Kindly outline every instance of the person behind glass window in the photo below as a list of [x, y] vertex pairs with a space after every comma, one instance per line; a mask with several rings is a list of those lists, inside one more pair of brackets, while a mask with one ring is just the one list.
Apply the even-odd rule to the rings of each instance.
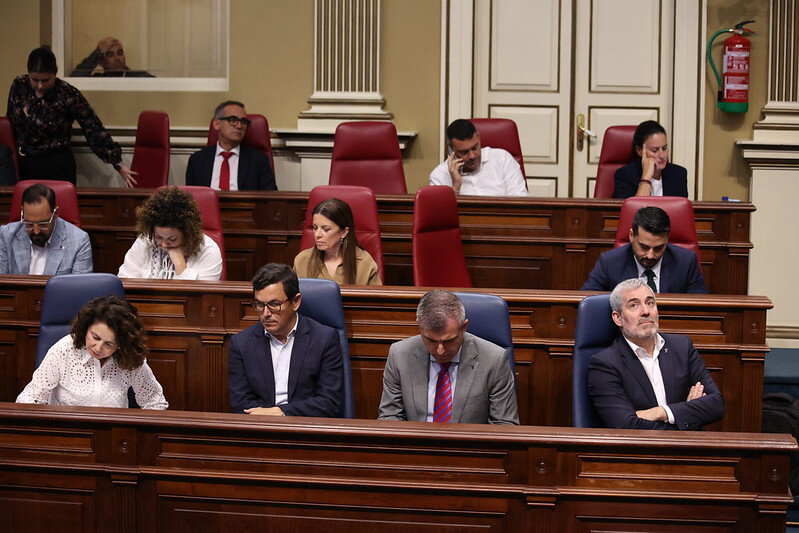
[[[156, 77], [147, 71], [139, 70], [131, 70], [127, 65], [123, 45], [119, 40], [113, 37], [106, 37], [98, 42], [97, 47], [72, 70], [71, 77], [84, 77], [88, 76], [99, 77]], [[99, 65], [102, 70], [95, 70]]]

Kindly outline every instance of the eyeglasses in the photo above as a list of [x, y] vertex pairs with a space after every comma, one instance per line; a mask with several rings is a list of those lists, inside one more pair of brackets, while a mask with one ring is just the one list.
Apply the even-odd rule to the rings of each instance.
[[24, 220], [24, 210], [21, 210], [20, 217], [23, 225], [26, 230], [30, 231], [34, 229], [34, 227], [38, 227], [40, 231], [48, 231], [55, 217], [58, 210], [57, 206], [50, 218], [47, 222], [32, 222]]
[[260, 313], [263, 312], [264, 308], [268, 308], [270, 312], [275, 313], [280, 312], [282, 308], [282, 305], [290, 301], [292, 298], [288, 298], [283, 301], [272, 301], [265, 303], [255, 299], [251, 300], [251, 305], [253, 309]]
[[235, 116], [228, 116], [226, 117], [218, 117], [217, 120], [227, 121], [231, 126], [238, 126], [240, 123], [244, 127], [250, 126], [251, 122], [248, 118], [242, 118]]

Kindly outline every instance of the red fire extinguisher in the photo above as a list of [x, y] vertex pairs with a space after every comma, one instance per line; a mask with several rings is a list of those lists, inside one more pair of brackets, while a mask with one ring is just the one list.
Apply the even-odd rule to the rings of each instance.
[[[723, 111], [735, 113], [745, 113], [748, 109], [749, 76], [750, 56], [750, 41], [744, 36], [754, 34], [756, 32], [742, 26], [756, 21], [744, 21], [737, 24], [732, 28], [718, 31], [710, 38], [707, 47], [707, 57], [719, 85], [717, 105]], [[723, 68], [723, 80], [714, 62], [711, 52], [714, 40], [723, 33], [733, 33], [724, 43]]]

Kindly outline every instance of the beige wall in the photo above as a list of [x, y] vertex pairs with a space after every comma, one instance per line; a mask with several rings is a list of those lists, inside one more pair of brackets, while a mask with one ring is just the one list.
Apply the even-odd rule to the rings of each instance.
[[[751, 171], [735, 145], [735, 140], [752, 140], [752, 127], [761, 117], [761, 110], [766, 103], [768, 79], [768, 42], [769, 0], [708, 0], [707, 19], [707, 30], [708, 38], [719, 29], [731, 27], [744, 20], [757, 20], [749, 26], [760, 33], [751, 37], [750, 88], [749, 111], [744, 114], [725, 113], [716, 108], [716, 80], [709, 66], [705, 92], [705, 139], [704, 143], [703, 200], [719, 200], [723, 195], [748, 201]], [[725, 34], [717, 38], [714, 47], [714, 58], [720, 70], [722, 43], [732, 34]]]
[[0, 18], [0, 98], [2, 102], [0, 106], [0, 115], [5, 115], [8, 90], [14, 77], [25, 73], [27, 57], [31, 50], [40, 45], [40, 30], [39, 23], [40, 11], [38, 3], [27, 0], [2, 0], [2, 11], [5, 15]]

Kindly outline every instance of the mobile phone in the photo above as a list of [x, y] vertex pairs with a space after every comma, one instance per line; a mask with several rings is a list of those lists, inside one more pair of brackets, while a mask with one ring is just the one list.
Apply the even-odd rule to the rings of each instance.
[[[451, 146], [447, 145], [447, 158], [448, 158], [453, 155], [454, 152]], [[466, 172], [463, 165], [461, 165], [458, 169], [459, 174], [464, 175]]]

